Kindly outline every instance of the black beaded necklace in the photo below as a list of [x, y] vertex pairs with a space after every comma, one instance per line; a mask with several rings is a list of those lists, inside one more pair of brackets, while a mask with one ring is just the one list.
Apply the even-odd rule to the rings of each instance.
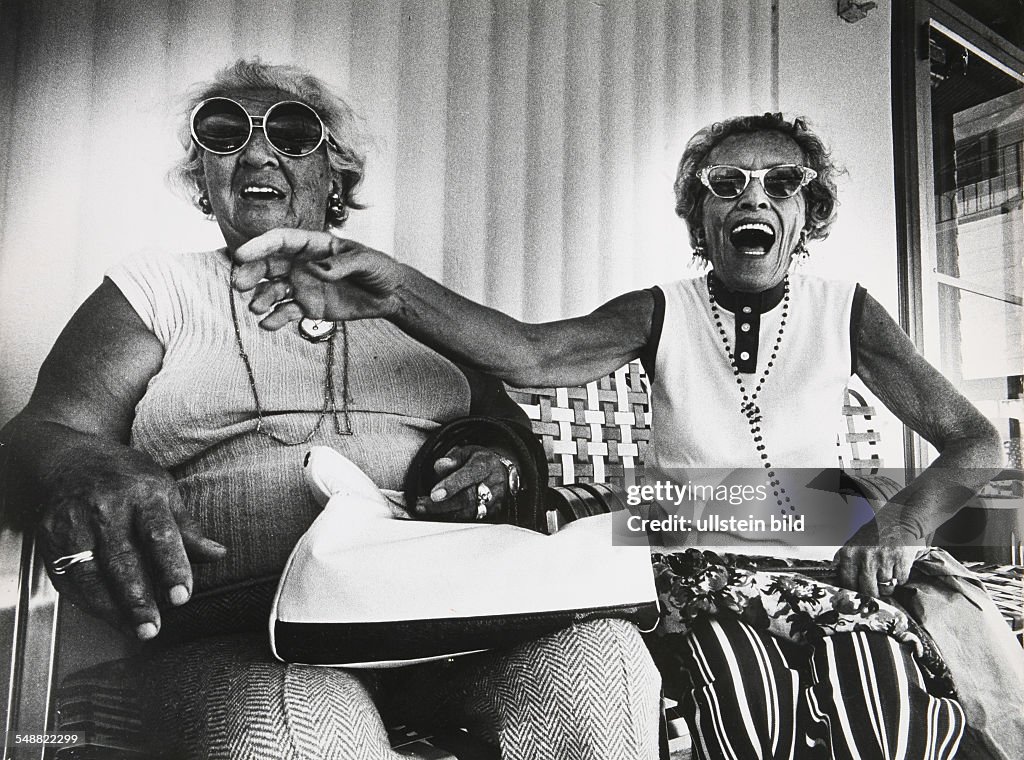
[[748, 423], [754, 444], [768, 476], [770, 484], [782, 513], [786, 515], [786, 506], [791, 512], [796, 510], [770, 461], [761, 426], [762, 422], [762, 413], [756, 402], [765, 382], [778, 355], [787, 321], [790, 299], [790, 288], [788, 276], [784, 279], [784, 290], [780, 326], [770, 355], [753, 391], [749, 393], [744, 383], [734, 353], [730, 347], [728, 334], [724, 327], [715, 292], [715, 278], [710, 274], [707, 278], [707, 284], [710, 308], [735, 377], [742, 399], [740, 410]]

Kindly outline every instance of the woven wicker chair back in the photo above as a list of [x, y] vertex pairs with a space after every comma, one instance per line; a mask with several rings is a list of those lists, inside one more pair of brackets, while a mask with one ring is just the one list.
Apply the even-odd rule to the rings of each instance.
[[[643, 482], [643, 467], [650, 442], [651, 409], [648, 378], [639, 362], [635, 360], [614, 372], [584, 386], [552, 388], [508, 388], [509, 395], [522, 407], [530, 419], [534, 432], [543, 443], [548, 459], [551, 485], [578, 483], [610, 483], [624, 487]], [[842, 440], [837, 440], [837, 466], [857, 474], [876, 474], [883, 464], [878, 452], [879, 432], [870, 428], [876, 410], [867, 403], [861, 394], [850, 390], [843, 408], [848, 428]]]

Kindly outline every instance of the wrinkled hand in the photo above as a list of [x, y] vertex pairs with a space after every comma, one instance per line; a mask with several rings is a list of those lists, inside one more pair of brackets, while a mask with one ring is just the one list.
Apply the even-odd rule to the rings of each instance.
[[275, 330], [304, 317], [337, 321], [356, 319], [387, 317], [398, 309], [396, 294], [401, 285], [401, 265], [388, 256], [354, 241], [338, 238], [330, 233], [288, 228], [279, 228], [260, 235], [239, 247], [232, 255], [236, 266], [232, 285], [241, 292], [254, 291], [249, 308], [255, 314], [265, 314], [260, 323], [264, 329]]
[[835, 559], [841, 584], [846, 587], [874, 597], [890, 595], [896, 587], [906, 582], [914, 561], [924, 546], [923, 541], [911, 537], [908, 531], [895, 524], [888, 524], [878, 516], [864, 526], [837, 552]]
[[[138, 639], [147, 640], [156, 636], [161, 626], [159, 604], [182, 605], [191, 597], [193, 580], [189, 560], [204, 562], [219, 560], [227, 553], [225, 547], [202, 536], [194, 522], [185, 514], [178, 488], [172, 478], [136, 452], [129, 452], [123, 458], [101, 453], [76, 462], [51, 478], [41, 508], [41, 517], [37, 529], [37, 543], [55, 588], [77, 605], [119, 627], [127, 627]], [[53, 573], [53, 564], [58, 558], [88, 550], [94, 552], [94, 560], [71, 565], [62, 575]]]
[[493, 494], [493, 499], [488, 505], [487, 522], [495, 522], [497, 517], [505, 511], [505, 501], [508, 490], [508, 471], [494, 450], [480, 446], [454, 446], [434, 464], [435, 473], [442, 478], [434, 487], [429, 495], [418, 499], [415, 509], [416, 515], [425, 519], [456, 522], [477, 522], [477, 486], [481, 483], [486, 484]]

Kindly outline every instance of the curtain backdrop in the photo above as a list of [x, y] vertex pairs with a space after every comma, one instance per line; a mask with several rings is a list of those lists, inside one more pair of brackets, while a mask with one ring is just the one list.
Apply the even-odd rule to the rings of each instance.
[[685, 140], [704, 123], [739, 112], [778, 110], [778, 33], [771, 0], [278, 0], [0, 0], [0, 423], [25, 403], [40, 363], [64, 323], [113, 262], [138, 251], [216, 248], [221, 242], [216, 226], [167, 189], [162, 177], [180, 150], [175, 138], [183, 92], [242, 55], [305, 66], [351, 100], [373, 142], [362, 198], [370, 207], [353, 215], [346, 234], [398, 256], [467, 295], [532, 321], [582, 313], [618, 293], [679, 275], [690, 262], [685, 229], [674, 215], [671, 184]]

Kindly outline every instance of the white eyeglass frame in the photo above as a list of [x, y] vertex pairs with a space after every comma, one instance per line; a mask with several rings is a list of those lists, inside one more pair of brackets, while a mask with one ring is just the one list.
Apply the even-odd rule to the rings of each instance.
[[[742, 196], [748, 186], [752, 178], [756, 178], [761, 184], [766, 194], [770, 197], [777, 199], [785, 199], [794, 197], [804, 187], [818, 176], [816, 171], [808, 167], [796, 164], [781, 164], [757, 170], [751, 170], [729, 164], [719, 164], [706, 167], [699, 172], [698, 176], [701, 182], [715, 197], [731, 200]], [[778, 196], [769, 192], [764, 184], [764, 177], [773, 170], [790, 167], [800, 169], [802, 174], [801, 182], [791, 195]], [[736, 169], [746, 178], [744, 184], [736, 196], [724, 196], [719, 194], [712, 188], [709, 176], [712, 171], [719, 168]]]

